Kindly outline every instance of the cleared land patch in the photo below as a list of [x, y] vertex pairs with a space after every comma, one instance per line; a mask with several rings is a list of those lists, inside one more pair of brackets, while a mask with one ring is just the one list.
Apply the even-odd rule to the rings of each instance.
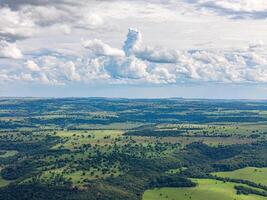
[[18, 153], [18, 151], [12, 150], [1, 150], [0, 153], [0, 158], [6, 158], [14, 156]]
[[174, 200], [228, 200], [266, 200], [267, 198], [262, 196], [252, 195], [237, 195], [234, 186], [239, 184], [232, 183], [228, 182], [224, 183], [225, 182], [209, 179], [193, 179], [193, 181], [197, 183], [197, 186], [192, 188], [164, 188], [149, 190], [146, 191], [143, 196], [143, 200], [167, 200], [165, 199]]
[[[0, 177], [0, 187], [8, 186], [7, 185], [11, 182], [9, 181], [8, 181], [2, 178], [1, 174]], [[2, 169], [0, 166], [0, 173]]]
[[244, 168], [233, 171], [227, 172], [221, 172], [213, 173], [213, 175], [215, 175], [219, 177], [227, 178], [240, 179], [246, 180], [259, 184], [266, 185], [267, 187], [267, 168], [245, 167], [247, 168]]

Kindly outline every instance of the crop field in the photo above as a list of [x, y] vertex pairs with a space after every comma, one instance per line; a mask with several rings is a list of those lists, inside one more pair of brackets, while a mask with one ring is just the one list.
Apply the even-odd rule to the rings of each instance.
[[17, 200], [19, 195], [23, 200], [30, 199], [42, 199], [120, 200], [138, 200], [163, 199], [178, 200], [182, 199], [211, 200], [217, 199], [222, 200], [261, 200], [267, 198], [266, 174], [267, 160], [267, 102], [263, 101], [198, 100], [182, 99], [154, 99], [148, 100], [134, 99], [76, 98], [57, 99], [13, 98], [2, 98], [0, 104], [0, 199]]

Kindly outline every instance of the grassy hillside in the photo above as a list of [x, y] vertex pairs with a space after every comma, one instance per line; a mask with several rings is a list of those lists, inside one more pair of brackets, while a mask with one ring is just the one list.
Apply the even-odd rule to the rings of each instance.
[[228, 172], [221, 172], [213, 173], [213, 175], [215, 175], [219, 177], [229, 178], [238, 179], [248, 180], [249, 181], [267, 186], [267, 168], [245, 167], [247, 168], [244, 168]]
[[265, 197], [254, 195], [237, 195], [234, 186], [237, 184], [227, 182], [225, 183], [220, 181], [208, 179], [194, 179], [198, 186], [191, 188], [163, 188], [159, 189], [147, 190], [144, 194], [142, 200], [266, 200], [267, 197]]

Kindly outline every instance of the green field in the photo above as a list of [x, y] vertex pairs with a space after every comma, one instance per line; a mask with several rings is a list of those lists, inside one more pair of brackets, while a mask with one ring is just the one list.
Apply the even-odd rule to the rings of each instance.
[[53, 148], [56, 148], [60, 146], [64, 146], [64, 148], [72, 149], [75, 147], [80, 146], [86, 144], [94, 144], [103, 145], [111, 143], [112, 140], [122, 135], [124, 131], [120, 130], [107, 130], [79, 131], [70, 131], [64, 130], [66, 131], [57, 131], [55, 135], [60, 137], [65, 140], [64, 144], [58, 145]]
[[3, 150], [5, 151], [0, 151], [0, 158], [6, 158], [14, 156], [18, 153], [18, 151], [12, 150]]
[[5, 180], [1, 177], [0, 178], [0, 187], [3, 187], [9, 184], [9, 182]]
[[[62, 99], [23, 99], [0, 99], [0, 199], [17, 200], [24, 196], [23, 200], [33, 199], [38, 200], [54, 199], [105, 200], [153, 200], [161, 199], [168, 200], [267, 200], [267, 188], [256, 183], [266, 184], [267, 142], [267, 102], [210, 100], [170, 99], [153, 99], [149, 100], [141, 99], [70, 98]], [[216, 178], [205, 179], [212, 172], [220, 172], [212, 175], [242, 179], [238, 181]], [[257, 166], [262, 168], [248, 168], [231, 172], [221, 172], [229, 169], [238, 169], [238, 166], [251, 166]], [[251, 181], [256, 184], [246, 182], [245, 180]], [[197, 177], [202, 179], [191, 179]]]
[[59, 176], [65, 179], [65, 180], [69, 180], [73, 183], [72, 184], [80, 188], [83, 188], [84, 183], [87, 181], [91, 180], [100, 179], [98, 178], [104, 179], [111, 176], [114, 177], [115, 177], [121, 174], [120, 173], [118, 169], [115, 166], [111, 168], [112, 172], [113, 173], [107, 173], [103, 174], [101, 170], [96, 170], [98, 169], [83, 171], [78, 171], [68, 172], [68, 169], [64, 168], [52, 170], [49, 170], [45, 172], [40, 176], [40, 180], [41, 180], [44, 182], [48, 182], [55, 179], [56, 176]]
[[235, 188], [234, 190], [235, 183], [228, 183], [230, 182], [225, 183], [220, 181], [209, 179], [193, 179], [193, 181], [197, 183], [197, 186], [193, 188], [162, 188], [158, 189], [148, 190], [144, 193], [142, 200], [168, 200], [166, 199], [173, 200], [214, 200], [266, 200], [267, 197], [265, 197], [254, 195], [237, 195]]
[[[9, 181], [6, 180], [1, 177], [1, 174], [0, 176], [0, 188], [5, 186], [9, 184]], [[0, 166], [0, 173], [2, 169]]]
[[223, 172], [213, 173], [213, 175], [215, 175], [219, 177], [230, 178], [237, 179], [241, 179], [251, 181], [255, 183], [265, 185], [267, 186], [267, 168], [261, 168], [249, 167], [245, 167], [247, 168], [240, 169], [233, 171], [227, 172]]

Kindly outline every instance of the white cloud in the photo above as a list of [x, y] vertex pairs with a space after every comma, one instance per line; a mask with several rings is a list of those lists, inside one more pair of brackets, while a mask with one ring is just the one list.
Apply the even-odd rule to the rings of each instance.
[[31, 60], [27, 60], [27, 62], [25, 62], [25, 67], [31, 71], [34, 71], [32, 72], [36, 71], [40, 71], [40, 69], [38, 65], [33, 61]]
[[139, 49], [142, 42], [142, 36], [140, 32], [136, 29], [132, 29], [132, 28], [128, 30], [128, 33], [126, 41], [124, 43], [123, 49], [126, 55], [129, 56], [134, 53], [134, 51], [138, 50]]
[[192, 3], [192, 2], [198, 6], [213, 11], [217, 12], [218, 14], [230, 16], [237, 18], [247, 18], [258, 19], [267, 18], [267, 13], [266, 15], [267, 8], [267, 4], [265, 0], [202, 0], [190, 1], [186, 0], [187, 2]]
[[164, 84], [172, 83], [176, 83], [177, 80], [175, 79], [177, 78], [175, 74], [170, 72], [168, 68], [162, 66], [158, 66], [151, 72], [151, 76], [149, 78], [149, 82], [159, 84], [165, 83]]
[[200, 0], [199, 2], [203, 4], [207, 4], [219, 7], [220, 8], [228, 9], [233, 11], [240, 12], [262, 12], [267, 10], [267, 4], [265, 0], [207, 0]]
[[[0, 79], [14, 81], [31, 81], [46, 84], [66, 84], [73, 82], [116, 84], [169, 84], [185, 82], [201, 82], [246, 83], [267, 83], [267, 54], [267, 48], [264, 44], [266, 32], [263, 28], [266, 22], [260, 19], [266, 18], [267, 4], [262, 0], [185, 0], [181, 1], [169, 0], [157, 0], [135, 1], [125, 0], [103, 1], [94, 1], [48, 0], [44, 1], [22, 0], [4, 0], [0, 5], [0, 38], [4, 39], [0, 43], [0, 58], [19, 58], [16, 64], [5, 62], [1, 59], [0, 66], [3, 70]], [[130, 26], [138, 27], [144, 34], [144, 38], [139, 30], [130, 28], [126, 40], [122, 43], [122, 32]], [[263, 43], [248, 45], [253, 41], [263, 39]], [[80, 38], [89, 38], [80, 45]], [[20, 50], [25, 53], [25, 61]], [[15, 39], [17, 43], [21, 49], [16, 46]], [[114, 48], [121, 45], [123, 48]], [[41, 50], [48, 48], [47, 52]], [[148, 45], [143, 43], [144, 39]]]
[[110, 47], [110, 46], [104, 43], [100, 40], [94, 39], [96, 40], [86, 40], [82, 41], [82, 45], [86, 48], [88, 49], [94, 54], [98, 56], [124, 56], [124, 52], [122, 50]]
[[60, 66], [60, 67], [65, 75], [69, 81], [80, 81], [80, 75], [77, 73], [75, 64], [71, 61], [70, 61], [66, 63], [65, 64]]
[[1, 18], [0, 23], [0, 36], [12, 39], [17, 39], [22, 38], [29, 37], [33, 35], [35, 31], [34, 29], [35, 25], [33, 19], [30, 18], [26, 16], [22, 13], [21, 12], [13, 11], [10, 8], [6, 7], [0, 7], [0, 14]]
[[21, 56], [23, 56], [21, 52], [18, 48], [15, 43], [10, 43], [6, 41], [2, 40], [0, 40], [0, 58], [4, 58], [19, 59], [23, 57]]
[[[75, 89], [89, 88], [93, 85], [104, 88], [119, 88], [109, 84], [119, 84], [128, 89], [128, 85], [139, 84], [138, 88], [144, 88], [151, 85], [164, 84], [169, 85], [157, 87], [154, 91], [158, 91], [158, 88], [166, 88], [166, 91], [180, 91], [185, 90], [185, 95], [189, 95], [186, 87], [197, 88], [199, 84], [209, 88], [202, 91], [194, 89], [196, 95], [203, 96], [209, 92], [217, 89], [219, 85], [226, 85], [233, 88], [251, 87], [250, 93], [260, 85], [267, 86], [267, 36], [266, 21], [267, 13], [265, 0], [134, 0], [81, 0], [77, 1], [69, 0], [0, 0], [0, 39], [7, 42], [23, 52], [23, 57], [18, 53], [3, 53], [3, 49], [0, 50], [0, 82], [2, 95], [6, 94], [2, 86], [9, 88], [5, 91], [13, 91], [11, 87], [21, 87], [26, 82], [34, 87], [26, 87], [27, 91], [36, 88], [43, 88], [46, 94], [50, 93], [54, 85], [64, 85], [65, 96], [75, 84]], [[124, 35], [129, 27], [135, 27], [139, 29], [131, 31], [127, 40], [124, 44]], [[88, 44], [85, 49], [81, 44], [81, 38], [86, 38]], [[35, 87], [38, 84], [45, 84], [50, 86], [42, 87]], [[224, 96], [223, 92], [219, 92], [220, 97]], [[82, 90], [80, 94], [86, 94]], [[156, 94], [160, 96], [164, 94]]]
[[69, 14], [69, 13], [61, 9], [59, 9], [53, 6], [34, 6], [28, 5], [20, 8], [21, 9], [17, 12], [19, 13], [25, 18], [32, 19], [34, 23], [41, 25], [48, 25], [56, 23], [67, 20], [71, 17], [67, 15]]
[[161, 63], [176, 63], [178, 60], [178, 56], [179, 58], [178, 52], [174, 50], [171, 50], [165, 49], [161, 47], [151, 48], [153, 47], [146, 47], [140, 49], [135, 52], [136, 57], [140, 58], [141, 59], [146, 60], [150, 62]]
[[138, 58], [149, 62], [162, 63], [176, 63], [178, 58], [178, 52], [174, 50], [170, 50], [159, 47], [153, 48], [155, 47], [144, 47], [142, 44], [142, 35], [140, 31], [136, 29], [130, 28], [127, 35], [126, 40], [124, 43], [123, 49], [125, 53], [126, 56], [130, 56], [133, 55]]
[[[12, 3], [6, 2], [5, 6], [0, 6], [0, 14], [1, 18], [0, 23], [0, 37], [5, 38], [9, 40], [14, 40], [30, 38], [42, 35], [45, 31], [44, 27], [53, 27], [54, 29], [54, 34], [63, 31], [69, 33], [72, 28], [80, 28], [85, 29], [96, 28], [104, 23], [103, 19], [96, 13], [89, 11], [93, 9], [88, 5], [84, 5], [85, 7], [78, 5], [71, 5], [62, 1], [60, 4], [56, 3], [45, 3], [35, 4], [29, 1], [29, 3], [25, 1], [24, 3], [18, 2], [14, 2]], [[12, 6], [17, 4], [21, 6], [14, 7]], [[55, 27], [59, 27], [57, 31]], [[9, 8], [12, 7], [13, 9]]]
[[34, 80], [31, 74], [26, 73], [22, 73], [20, 77], [20, 80], [25, 81], [33, 81]]
[[263, 43], [252, 45], [244, 49], [220, 50], [171, 50], [164, 48], [155, 48], [145, 46], [141, 41], [141, 33], [136, 30], [130, 29], [125, 42], [123, 48], [124, 50], [111, 47], [99, 40], [91, 40], [83, 41], [84, 47], [89, 50], [88, 54], [77, 56], [70, 56], [54, 52], [45, 51], [25, 62], [25, 68], [11, 68], [6, 68], [1, 77], [3, 79], [29, 81], [45, 84], [59, 84], [63, 85], [72, 82], [82, 82], [92, 84], [102, 83], [111, 84], [173, 84], [193, 82], [198, 83], [204, 82], [231, 83], [241, 84], [248, 83], [267, 83], [267, 56], [266, 52], [267, 48]]
[[77, 26], [78, 26], [82, 27], [87, 28], [87, 26], [92, 27], [94, 27], [102, 25], [104, 22], [104, 21], [98, 14], [94, 13], [89, 13], [85, 12], [80, 18], [77, 22]]
[[40, 81], [43, 85], [44, 84], [48, 85], [52, 84], [53, 81], [49, 80], [46, 74], [45, 73], [41, 73], [39, 77], [38, 82]]
[[134, 57], [128, 57], [124, 58], [109, 58], [104, 62], [104, 66], [107, 71], [110, 72], [111, 76], [116, 79], [124, 79], [122, 78], [131, 79], [142, 79], [148, 76], [147, 67], [146, 63]]

